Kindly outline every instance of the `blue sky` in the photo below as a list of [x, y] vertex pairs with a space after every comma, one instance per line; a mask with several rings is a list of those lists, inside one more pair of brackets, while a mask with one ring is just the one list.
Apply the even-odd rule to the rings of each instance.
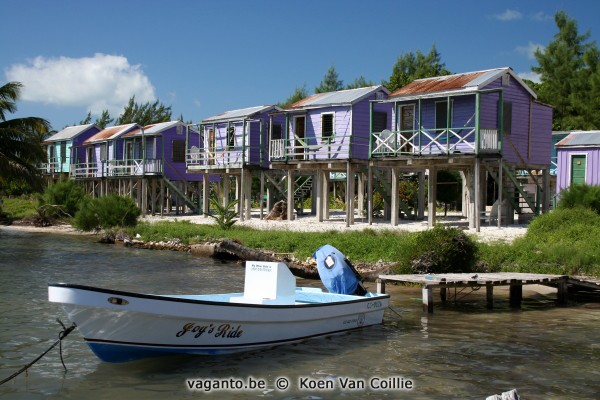
[[91, 111], [95, 117], [106, 108], [116, 117], [133, 94], [139, 102], [159, 100], [172, 107], [173, 117], [198, 122], [204, 118], [229, 110], [284, 101], [297, 87], [305, 84], [311, 93], [333, 64], [346, 84], [361, 75], [377, 83], [389, 78], [394, 62], [403, 53], [419, 50], [426, 52], [435, 44], [449, 70], [456, 73], [508, 66], [529, 79], [532, 65], [536, 65], [532, 52], [538, 46], [545, 46], [557, 32], [553, 17], [557, 10], [563, 10], [578, 22], [580, 32], [591, 31], [593, 41], [600, 36], [600, 27], [594, 24], [600, 14], [600, 0], [539, 0], [501, 1], [481, 0], [429, 1], [349, 0], [339, 1], [315, 0], [293, 1], [248, 0], [244, 1], [142, 0], [64, 1], [0, 0], [0, 9], [3, 15], [0, 31], [4, 38], [0, 55], [0, 85], [15, 80], [25, 84], [18, 112], [9, 117], [39, 116], [48, 119], [56, 130], [78, 123]]

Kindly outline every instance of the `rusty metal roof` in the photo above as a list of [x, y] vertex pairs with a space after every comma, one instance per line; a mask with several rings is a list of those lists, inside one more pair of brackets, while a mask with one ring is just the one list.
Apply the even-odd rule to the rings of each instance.
[[511, 68], [507, 67], [499, 68], [435, 77], [418, 79], [391, 93], [389, 99], [400, 97], [419, 97], [423, 95], [444, 94], [448, 95], [479, 90], [499, 78], [505, 74], [509, 74], [531, 94], [535, 99], [537, 96], [517, 75]]
[[557, 143], [555, 147], [566, 147], [589, 146], [600, 146], [600, 131], [572, 131], [568, 136]]
[[478, 72], [443, 76], [416, 80], [401, 88], [391, 93], [390, 97], [410, 94], [423, 93], [438, 92], [463, 88], [469, 85], [474, 79], [480, 77], [484, 72], [480, 71]]
[[308, 108], [315, 108], [339, 105], [351, 105], [378, 91], [383, 91], [387, 97], [389, 91], [384, 86], [378, 85], [380, 86], [374, 86], [330, 92], [314, 94], [294, 103], [287, 107], [288, 110], [292, 110]]
[[139, 124], [133, 123], [132, 124], [128, 124], [110, 127], [106, 128], [102, 130], [85, 141], [84, 144], [86, 144], [116, 139], [131, 130], [136, 128], [140, 128]]

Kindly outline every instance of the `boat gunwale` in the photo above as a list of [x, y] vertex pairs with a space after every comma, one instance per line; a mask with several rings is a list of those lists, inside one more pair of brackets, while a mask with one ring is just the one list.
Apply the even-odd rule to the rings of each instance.
[[[357, 297], [356, 299], [319, 303], [287, 304], [284, 305], [272, 304], [233, 303], [229, 302], [202, 300], [172, 297], [163, 295], [147, 294], [117, 290], [101, 288], [84, 285], [63, 283], [49, 283], [48, 287], [54, 287], [81, 290], [100, 293], [144, 299], [171, 302], [217, 306], [260, 308], [286, 309], [303, 308], [328, 307], [356, 303], [366, 302], [374, 300], [389, 299], [391, 295], [377, 293], [372, 297], [365, 297], [350, 295], [342, 295]], [[322, 294], [333, 294], [324, 291]], [[64, 304], [71, 304], [73, 303], [56, 302]]]

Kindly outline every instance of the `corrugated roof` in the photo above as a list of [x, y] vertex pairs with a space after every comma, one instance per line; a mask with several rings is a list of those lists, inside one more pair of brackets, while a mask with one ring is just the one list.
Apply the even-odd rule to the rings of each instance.
[[398, 89], [390, 94], [389, 98], [406, 97], [417, 97], [428, 94], [447, 94], [449, 95], [464, 92], [476, 91], [481, 89], [501, 76], [508, 73], [518, 82], [536, 99], [536, 93], [518, 77], [510, 67], [499, 68], [435, 77], [418, 79], [401, 88]]
[[[158, 123], [154, 124], [151, 124], [144, 126], [144, 135], [152, 136], [153, 135], [157, 135], [166, 130], [178, 125], [182, 126], [184, 130], [186, 125], [182, 122], [177, 120], [178, 121], [171, 121]], [[140, 135], [142, 134], [141, 127], [126, 133], [121, 137], [130, 137]], [[191, 131], [198, 133], [198, 131], [190, 127]]]
[[600, 131], [574, 131], [565, 138], [556, 144], [556, 147], [566, 147], [589, 146], [600, 146]]
[[136, 128], [140, 128], [139, 124], [133, 123], [132, 124], [128, 124], [110, 127], [104, 129], [88, 139], [84, 142], [85, 144], [115, 139], [126, 133], [131, 130]]
[[383, 85], [353, 89], [342, 90], [333, 92], [320, 93], [312, 95], [292, 104], [287, 108], [292, 110], [296, 109], [315, 108], [336, 105], [351, 105], [376, 92], [379, 90], [383, 90], [387, 95], [389, 92]]
[[43, 142], [48, 143], [53, 142], [73, 139], [80, 134], [95, 126], [95, 124], [84, 124], [86, 125], [69, 126], [58, 132], [50, 137]]
[[239, 120], [250, 117], [256, 114], [266, 112], [270, 112], [274, 110], [278, 111], [282, 110], [278, 107], [273, 105], [263, 105], [241, 109], [227, 111], [223, 113], [213, 116], [207, 118], [202, 121], [204, 123], [209, 123], [226, 121]]

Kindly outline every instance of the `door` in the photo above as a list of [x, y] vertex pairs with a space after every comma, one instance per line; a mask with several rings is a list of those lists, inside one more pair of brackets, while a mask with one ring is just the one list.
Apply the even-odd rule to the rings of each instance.
[[208, 144], [208, 158], [209, 156], [208, 163], [210, 165], [214, 165], [215, 163], [216, 140], [216, 138], [214, 128], [209, 131]]
[[581, 185], [586, 183], [586, 155], [571, 155], [571, 185]]
[[411, 138], [413, 137], [414, 133], [414, 116], [415, 108], [414, 104], [412, 105], [405, 105], [400, 107], [400, 142], [399, 144], [401, 153], [413, 153], [413, 146]]
[[93, 162], [94, 148], [93, 146], [89, 146], [87, 149], [87, 158], [86, 158], [88, 170], [88, 176], [93, 176]]
[[300, 159], [298, 160], [304, 159], [304, 151], [305, 141], [303, 140], [305, 137], [305, 126], [306, 120], [305, 116], [294, 117], [295, 124], [294, 131], [295, 140], [294, 143], [294, 148], [295, 159]]
[[49, 171], [50, 173], [54, 173], [55, 171], [55, 167], [54, 169], [55, 163], [55, 144], [53, 143], [51, 143], [48, 148], [49, 148], [49, 167], [50, 167]]

